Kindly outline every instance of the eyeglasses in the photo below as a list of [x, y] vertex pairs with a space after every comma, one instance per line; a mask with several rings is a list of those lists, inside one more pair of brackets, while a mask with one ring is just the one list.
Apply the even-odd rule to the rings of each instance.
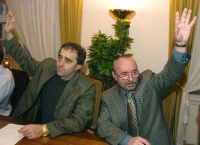
[[119, 77], [124, 80], [127, 80], [131, 75], [131, 77], [135, 77], [139, 75], [140, 71], [139, 70], [135, 70], [130, 73], [126, 72], [125, 72], [121, 74], [119, 74], [114, 71], [113, 72]]

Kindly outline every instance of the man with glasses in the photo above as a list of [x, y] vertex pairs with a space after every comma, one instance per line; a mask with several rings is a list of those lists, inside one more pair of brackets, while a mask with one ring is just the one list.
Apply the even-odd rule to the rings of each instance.
[[112, 74], [117, 83], [115, 86], [109, 89], [102, 93], [102, 102], [99, 117], [97, 121], [97, 134], [103, 138], [111, 144], [116, 145], [118, 144], [123, 145], [174, 145], [173, 139], [167, 123], [164, 117], [162, 109], [162, 100], [164, 95], [172, 86], [182, 75], [190, 59], [190, 55], [187, 51], [186, 45], [189, 38], [191, 28], [192, 28], [196, 21], [196, 16], [189, 24], [189, 20], [191, 16], [191, 10], [188, 10], [185, 8], [180, 19], [178, 11], [176, 14], [174, 35], [176, 40], [173, 53], [163, 69], [160, 73], [156, 74], [149, 69], [145, 71], [140, 73], [136, 62], [131, 56], [127, 55], [123, 55], [119, 57], [114, 61]]

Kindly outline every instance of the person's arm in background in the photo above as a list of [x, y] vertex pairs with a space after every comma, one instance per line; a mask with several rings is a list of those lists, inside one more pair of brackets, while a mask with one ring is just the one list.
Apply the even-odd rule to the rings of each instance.
[[5, 36], [7, 41], [8, 41], [14, 37], [13, 33], [14, 31], [15, 23], [15, 19], [12, 13], [9, 11], [7, 14], [7, 20], [3, 30], [4, 30]]
[[14, 33], [15, 25], [15, 18], [13, 14], [9, 11], [7, 14], [7, 20], [5, 25], [3, 29], [4, 34], [6, 39], [3, 41], [3, 45], [5, 48], [16, 62], [19, 64], [22, 69], [30, 75], [34, 75], [37, 69], [40, 62], [38, 61], [37, 61], [28, 54], [18, 41], [16, 37], [15, 39]]
[[1, 65], [0, 66], [0, 115], [9, 116], [12, 109], [12, 107], [10, 103], [10, 99], [14, 90], [15, 86], [15, 83], [14, 78], [11, 71], [9, 69], [5, 68]]
[[[0, 105], [8, 95], [9, 97], [13, 91], [15, 85], [14, 84], [14, 79], [11, 72], [6, 72], [8, 71], [4, 72], [3, 74], [0, 74], [0, 83], [1, 81], [0, 86]], [[0, 70], [3, 69], [1, 65], [0, 66]]]

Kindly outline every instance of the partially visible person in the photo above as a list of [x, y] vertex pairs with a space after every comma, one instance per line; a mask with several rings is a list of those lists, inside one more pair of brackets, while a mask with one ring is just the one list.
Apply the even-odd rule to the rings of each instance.
[[70, 42], [63, 44], [59, 50], [58, 55], [58, 59], [47, 58], [40, 62], [35, 60], [27, 54], [16, 39], [13, 34], [14, 29], [15, 21], [14, 15], [9, 11], [7, 15], [7, 21], [4, 28], [6, 39], [3, 43], [4, 46], [9, 53], [19, 64], [23, 70], [33, 77], [30, 82], [21, 98], [12, 115], [12, 117], [21, 119], [35, 123], [33, 124], [29, 124], [22, 127], [19, 132], [29, 139], [33, 139], [38, 138], [42, 136], [45, 137], [48, 135], [53, 138], [63, 134], [68, 134], [76, 132], [84, 131], [88, 127], [89, 123], [92, 118], [95, 93], [95, 83], [91, 80], [84, 74], [80, 70], [85, 60], [86, 56], [86, 51], [83, 47], [76, 43]]
[[[177, 11], [176, 15], [174, 35], [176, 40], [173, 53], [166, 64], [164, 68], [161, 72], [157, 74], [148, 69], [145, 71], [140, 73], [136, 62], [132, 57], [127, 55], [123, 55], [116, 59], [113, 64], [113, 69], [112, 74], [117, 83], [115, 86], [103, 92], [101, 97], [102, 103], [99, 117], [97, 121], [97, 134], [113, 145], [160, 145], [174, 145], [173, 138], [163, 114], [162, 103], [163, 96], [182, 75], [190, 59], [190, 55], [187, 51], [186, 45], [189, 38], [191, 28], [192, 28], [196, 21], [196, 17], [195, 16], [191, 22], [189, 22], [191, 15], [191, 10], [188, 10], [185, 8], [180, 19], [179, 14]], [[128, 121], [129, 112], [127, 107], [129, 106], [130, 99], [132, 100], [133, 104], [131, 109], [136, 108], [136, 118], [132, 120]], [[132, 96], [129, 100], [126, 94], [130, 94], [131, 91]], [[134, 123], [136, 120], [136, 124], [130, 132], [130, 129]]]
[[15, 85], [14, 79], [12, 73], [8, 68], [4, 68], [3, 63], [4, 57], [4, 53], [2, 45], [0, 47], [0, 115], [9, 116], [12, 109], [12, 107], [10, 103], [10, 98], [12, 95]]

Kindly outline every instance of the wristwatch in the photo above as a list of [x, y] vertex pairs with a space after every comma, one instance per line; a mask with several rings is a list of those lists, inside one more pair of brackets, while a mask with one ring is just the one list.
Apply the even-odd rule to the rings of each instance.
[[46, 124], [42, 124], [42, 137], [46, 137], [48, 134], [48, 130]]
[[175, 46], [180, 47], [186, 47], [186, 46], [188, 42], [177, 42], [176, 40], [175, 45]]

